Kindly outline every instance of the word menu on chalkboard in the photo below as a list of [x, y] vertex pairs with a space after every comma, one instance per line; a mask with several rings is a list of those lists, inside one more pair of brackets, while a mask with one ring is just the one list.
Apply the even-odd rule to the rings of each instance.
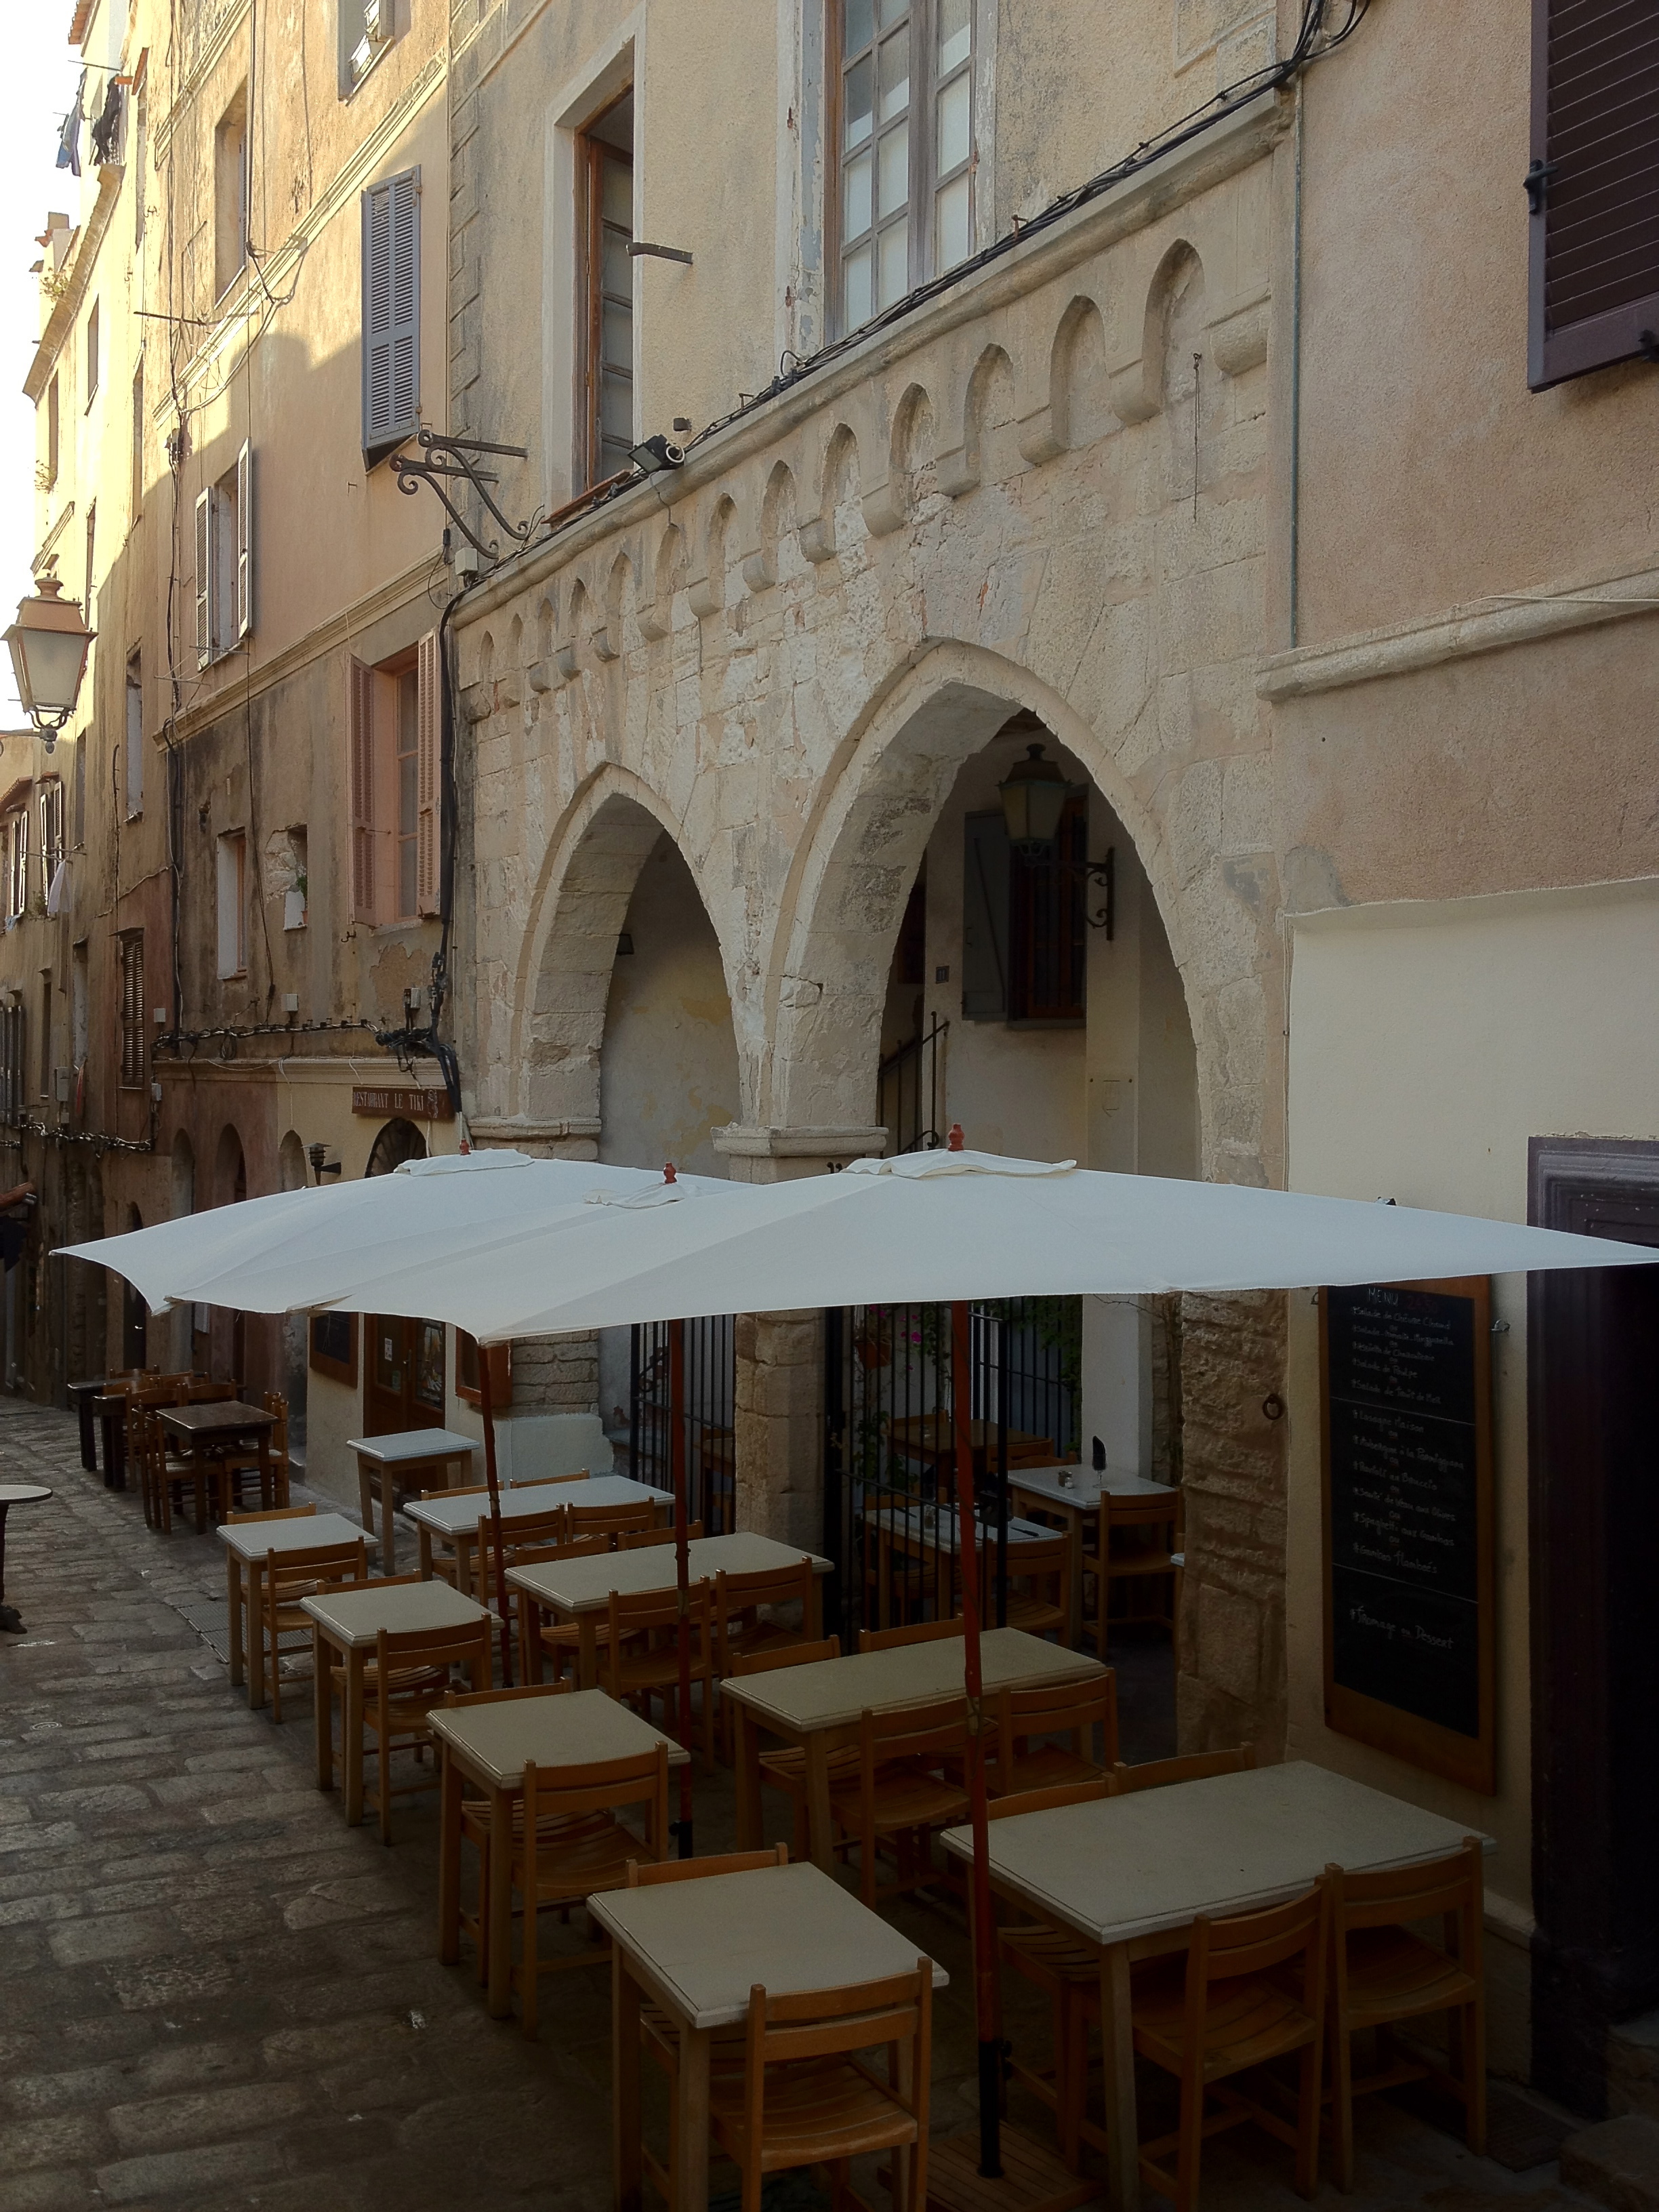
[[1326, 1718], [1332, 1728], [1490, 1794], [1493, 1788], [1492, 1519], [1489, 1283], [1474, 1279], [1450, 1283], [1340, 1287], [1322, 1292]]

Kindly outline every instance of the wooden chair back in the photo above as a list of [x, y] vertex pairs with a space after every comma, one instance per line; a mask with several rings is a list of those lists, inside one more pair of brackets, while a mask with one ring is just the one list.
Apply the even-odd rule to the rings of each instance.
[[859, 1650], [861, 1653], [922, 1644], [963, 1636], [964, 1631], [962, 1617], [955, 1616], [951, 1619], [885, 1629], [860, 1631]]
[[770, 1996], [761, 1984], [751, 1987], [747, 2038], [748, 2077], [753, 2136], [760, 2135], [764, 2068], [769, 2065], [815, 2060], [910, 2043], [916, 2047], [908, 2093], [893, 2082], [890, 2093], [915, 2119], [925, 2136], [931, 2039], [932, 1962], [921, 1956], [913, 1973], [835, 1989]]
[[1025, 1690], [1005, 1689], [995, 1695], [995, 1765], [1002, 1789], [1012, 1789], [1014, 1765], [1021, 1746], [1034, 1738], [1066, 1735], [1076, 1756], [1094, 1762], [1094, 1730], [1097, 1725], [1103, 1729], [1102, 1779], [1118, 1762], [1118, 1714], [1115, 1670], [1107, 1670], [1103, 1675], [1088, 1677], [1072, 1683]]
[[647, 1751], [617, 1760], [556, 1768], [539, 1768], [532, 1762], [526, 1764], [523, 1783], [524, 1831], [526, 1839], [540, 1838], [552, 1820], [611, 1813], [641, 1806], [646, 1808], [646, 1844], [656, 1861], [665, 1857], [668, 1841], [668, 1744], [661, 1742]]
[[1130, 1765], [1117, 1760], [1111, 1771], [1111, 1790], [1115, 1795], [1253, 1770], [1257, 1764], [1255, 1746], [1247, 1744], [1233, 1749], [1183, 1755]]
[[[1073, 1534], [1066, 1529], [1048, 1537], [1009, 1542], [1006, 1554], [1011, 1620], [1017, 1611], [1041, 1609], [1044, 1615], [1058, 1614], [1057, 1632], [1068, 1648], [1073, 1639]], [[995, 1541], [987, 1545], [983, 1554], [988, 1601], [994, 1601], [996, 1565]], [[993, 1614], [993, 1601], [985, 1607], [987, 1618]]]
[[375, 1650], [375, 1699], [384, 1711], [396, 1695], [394, 1676], [415, 1671], [437, 1673], [459, 1665], [467, 1668], [476, 1680], [488, 1680], [492, 1665], [489, 1618], [485, 1615], [475, 1622], [464, 1623], [449, 1628], [393, 1632], [377, 1630]]
[[904, 1711], [884, 1712], [865, 1711], [860, 1717], [860, 1740], [861, 1768], [867, 1783], [881, 1767], [903, 1763], [933, 1768], [966, 1753], [966, 1701], [957, 1695]]
[[617, 1535], [652, 1528], [656, 1514], [650, 1500], [642, 1500], [635, 1504], [616, 1506], [606, 1505], [572, 1506], [567, 1509], [568, 1533], [572, 1536], [597, 1534]]
[[514, 1564], [520, 1566], [549, 1561], [609, 1553], [614, 1548], [610, 1535], [601, 1534], [572, 1539], [556, 1543], [516, 1548]]
[[471, 1496], [488, 1495], [488, 1484], [471, 1485], [421, 1491], [418, 1494], [422, 1502], [434, 1498], [455, 1498]]
[[1208, 1984], [1274, 1973], [1299, 1960], [1302, 1964], [1300, 2004], [1315, 2020], [1322, 2020], [1328, 1902], [1323, 1881], [1288, 1903], [1223, 1921], [1200, 1915], [1194, 1918], [1188, 1955], [1187, 1994], [1189, 2030], [1196, 2008], [1200, 2028]]
[[498, 1702], [573, 1693], [575, 1688], [574, 1678], [564, 1678], [551, 1683], [534, 1683], [512, 1687], [467, 1692], [449, 1690], [441, 1699], [441, 1710], [453, 1710]]
[[233, 1401], [239, 1396], [240, 1386], [235, 1381], [222, 1382], [191, 1378], [186, 1382], [179, 1402], [191, 1405]]
[[[674, 1544], [677, 1540], [677, 1531], [672, 1527], [659, 1528], [651, 1528], [624, 1532], [617, 1535], [616, 1547], [618, 1551], [631, 1551]], [[704, 1534], [704, 1522], [700, 1519], [688, 1524], [687, 1541], [699, 1540]]]
[[788, 1863], [788, 1847], [781, 1841], [774, 1847], [688, 1860], [672, 1859], [654, 1863], [629, 1862], [627, 1887], [632, 1888], [757, 1870]]
[[570, 1474], [538, 1474], [512, 1478], [508, 1486], [514, 1488], [563, 1485], [592, 1480], [589, 1470], [584, 1468]]
[[988, 1802], [988, 1819], [993, 1820], [1104, 1800], [1111, 1795], [1108, 1778], [1103, 1775], [1098, 1782], [1083, 1782], [1008, 1794]]
[[[678, 1630], [680, 1596], [675, 1589], [634, 1593], [610, 1592], [608, 1599], [608, 1642], [602, 1654], [602, 1665], [614, 1669], [628, 1638]], [[690, 1632], [693, 1667], [709, 1663], [712, 1618], [712, 1589], [707, 1577], [690, 1583], [686, 1594], [686, 1617]]]
[[782, 1668], [838, 1658], [841, 1655], [839, 1637], [833, 1636], [818, 1642], [778, 1647], [750, 1654], [734, 1655], [728, 1670], [733, 1680]]
[[[564, 1540], [567, 1531], [567, 1509], [559, 1504], [532, 1514], [504, 1516], [501, 1524], [502, 1541], [509, 1564], [518, 1564], [522, 1548], [540, 1544], [557, 1544]], [[489, 1515], [481, 1515], [477, 1524], [476, 1542], [479, 1561], [494, 1561], [494, 1525]]]
[[302, 1586], [307, 1594], [322, 1586], [337, 1589], [368, 1581], [365, 1539], [362, 1538], [299, 1550], [269, 1550], [265, 1555], [264, 1588], [268, 1611], [290, 1599], [295, 1585]]
[[[1453, 1853], [1418, 1865], [1375, 1873], [1352, 1873], [1332, 1863], [1325, 1870], [1333, 1911], [1332, 1935], [1338, 1946], [1338, 1972], [1341, 1971], [1343, 1938], [1352, 1930], [1404, 1924], [1440, 1915], [1454, 1917], [1462, 1923], [1462, 1934], [1478, 1947], [1484, 1908], [1483, 1845], [1471, 1836]], [[1458, 1955], [1467, 1963], [1467, 1954], [1461, 1948]]]
[[305, 1517], [315, 1517], [318, 1510], [314, 1503], [295, 1506], [262, 1510], [231, 1510], [228, 1518], [228, 1525], [292, 1520]]

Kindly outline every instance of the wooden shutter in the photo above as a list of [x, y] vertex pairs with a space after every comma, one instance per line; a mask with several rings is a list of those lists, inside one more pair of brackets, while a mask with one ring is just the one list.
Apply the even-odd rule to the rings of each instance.
[[236, 636], [239, 641], [247, 637], [252, 627], [252, 594], [253, 580], [252, 552], [252, 473], [251, 444], [244, 442], [238, 454], [236, 471], [236, 522], [237, 527], [235, 601]]
[[349, 733], [351, 817], [351, 899], [354, 920], [372, 923], [376, 918], [374, 812], [374, 675], [372, 670], [353, 659], [349, 664]]
[[439, 915], [441, 909], [442, 868], [442, 721], [441, 665], [437, 632], [429, 632], [419, 641], [417, 667], [417, 825], [416, 912], [422, 916]]
[[205, 667], [213, 657], [214, 643], [212, 634], [212, 492], [207, 489], [198, 496], [195, 510], [195, 647], [198, 667]]
[[362, 194], [363, 448], [373, 459], [415, 433], [419, 420], [419, 169], [410, 169], [370, 188]]
[[1529, 386], [1537, 390], [1607, 364], [1644, 354], [1659, 361], [1659, 30], [1652, 0], [1534, 0], [1531, 167]]
[[1000, 811], [970, 814], [965, 818], [962, 1007], [964, 1020], [1004, 1021], [1008, 1018], [1008, 959], [1010, 856], [1006, 820]]

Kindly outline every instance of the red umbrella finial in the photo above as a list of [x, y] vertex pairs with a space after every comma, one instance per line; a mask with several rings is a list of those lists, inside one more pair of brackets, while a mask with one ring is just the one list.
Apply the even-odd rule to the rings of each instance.
[[952, 1152], [961, 1152], [964, 1147], [963, 1130], [960, 1122], [953, 1122], [948, 1133], [946, 1148]]
[[677, 1170], [672, 1161], [665, 1164], [663, 1173], [665, 1184], [674, 1184], [677, 1181]]

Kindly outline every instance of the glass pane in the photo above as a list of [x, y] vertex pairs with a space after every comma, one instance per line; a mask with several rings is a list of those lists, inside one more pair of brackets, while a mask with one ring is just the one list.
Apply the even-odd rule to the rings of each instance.
[[872, 157], [867, 153], [846, 164], [843, 173], [843, 238], [850, 242], [869, 228], [872, 219]]
[[970, 76], [964, 72], [942, 90], [938, 98], [937, 174], [946, 175], [969, 158], [971, 139]]
[[885, 31], [905, 18], [909, 11], [910, 0], [879, 0], [878, 17], [880, 28]]
[[602, 360], [606, 368], [620, 369], [631, 374], [632, 316], [631, 308], [606, 303], [603, 308], [602, 325]]
[[612, 296], [632, 300], [635, 265], [628, 253], [626, 234], [607, 227], [601, 234], [601, 289]]
[[937, 196], [936, 221], [936, 264], [941, 273], [968, 258], [972, 247], [969, 219], [969, 177], [964, 173], [942, 189]]
[[884, 307], [903, 296], [908, 289], [908, 222], [900, 220], [882, 233], [879, 239], [879, 306]]
[[878, 51], [879, 92], [879, 119], [884, 122], [902, 113], [908, 105], [909, 84], [909, 41], [908, 31], [902, 31], [884, 40]]
[[872, 125], [872, 67], [868, 58], [847, 71], [843, 79], [844, 148], [849, 151], [862, 144], [869, 137]]
[[417, 830], [418, 816], [417, 755], [411, 753], [401, 757], [398, 763], [398, 803], [399, 832], [405, 836], [413, 836]]
[[872, 0], [844, 0], [843, 16], [843, 56], [847, 57], [859, 52], [870, 43], [873, 33]]
[[605, 158], [601, 161], [601, 216], [606, 222], [616, 223], [625, 231], [631, 232], [633, 190], [631, 165]]
[[416, 840], [410, 836], [400, 839], [398, 848], [398, 918], [403, 919], [413, 918], [416, 912]]
[[411, 669], [399, 675], [398, 697], [398, 751], [413, 755], [418, 744], [418, 681], [416, 672]]
[[633, 436], [633, 412], [631, 380], [606, 371], [601, 377], [600, 405], [601, 432], [605, 438], [629, 442]]
[[939, 52], [938, 70], [941, 76], [969, 58], [971, 41], [970, 0], [938, 0]]
[[907, 123], [888, 132], [878, 142], [879, 179], [879, 215], [884, 217], [904, 209], [908, 197], [908, 133]]
[[843, 264], [843, 325], [848, 330], [856, 329], [868, 320], [873, 310], [872, 294], [872, 249], [867, 246], [845, 258]]

